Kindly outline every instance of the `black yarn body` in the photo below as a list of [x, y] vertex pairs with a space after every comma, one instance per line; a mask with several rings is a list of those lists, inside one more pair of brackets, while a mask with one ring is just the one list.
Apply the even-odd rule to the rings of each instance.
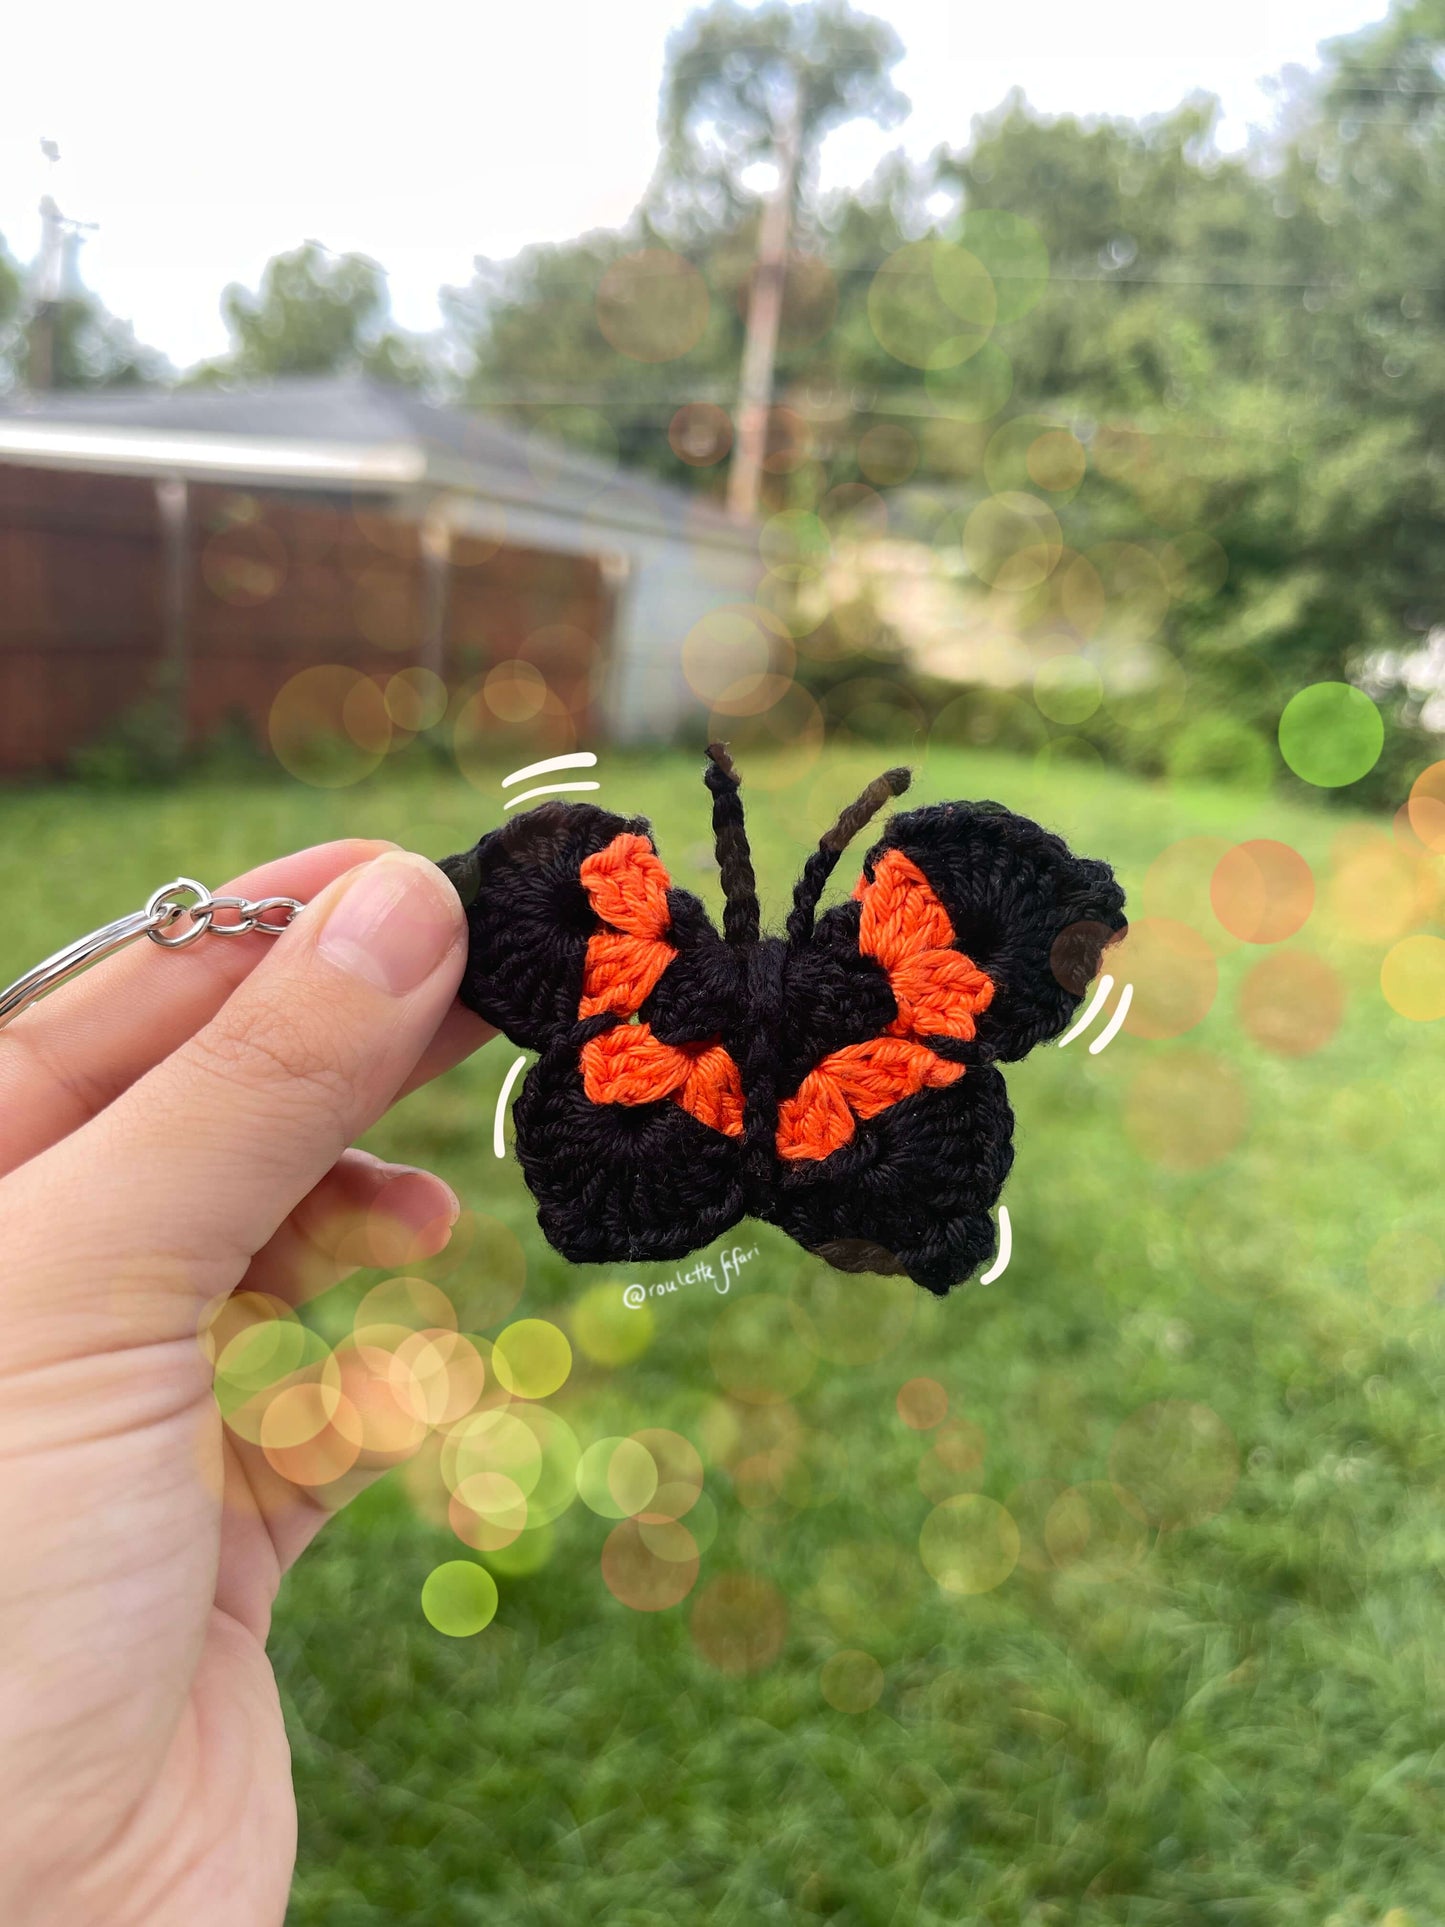
[[[578, 1020], [588, 939], [600, 927], [578, 876], [582, 862], [624, 830], [649, 835], [649, 825], [584, 804], [547, 801], [443, 864], [466, 902], [471, 940], [461, 999], [518, 1044], [539, 1053], [513, 1108], [517, 1150], [546, 1238], [574, 1262], [672, 1260], [712, 1241], [748, 1215], [771, 1222], [840, 1270], [906, 1274], [937, 1295], [971, 1276], [996, 1250], [992, 1213], [1013, 1160], [1012, 1113], [998, 1065], [1065, 1029], [1096, 972], [1103, 948], [1124, 929], [1123, 894], [1107, 864], [1073, 855], [1059, 837], [994, 803], [946, 803], [896, 815], [863, 862], [869, 878], [884, 850], [898, 848], [920, 867], [950, 916], [957, 947], [992, 978], [996, 992], [971, 1041], [925, 1039], [939, 1055], [968, 1066], [956, 1083], [919, 1092], [858, 1123], [851, 1141], [821, 1160], [782, 1160], [774, 1150], [779, 1106], [830, 1051], [877, 1037], [898, 1014], [884, 969], [857, 949], [861, 905], [851, 900], [812, 920], [817, 899], [848, 835], [848, 811], [803, 871], [786, 937], [760, 936], [756, 895], [731, 765], [723, 757], [707, 771], [728, 905], [722, 937], [691, 892], [668, 890], [673, 959], [638, 1014], [666, 1044], [718, 1039], [740, 1067], [745, 1107], [741, 1139], [709, 1128], [674, 1101], [595, 1105], [584, 1092], [578, 1053], [585, 1041], [625, 1019], [609, 1014]], [[869, 815], [907, 779], [891, 771], [853, 807]]]

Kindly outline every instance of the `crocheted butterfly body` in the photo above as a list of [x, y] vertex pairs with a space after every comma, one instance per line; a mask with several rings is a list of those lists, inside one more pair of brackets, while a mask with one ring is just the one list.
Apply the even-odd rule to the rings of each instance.
[[997, 1062], [1017, 1058], [1068, 1023], [1107, 943], [1123, 929], [1123, 895], [1106, 864], [1074, 857], [1058, 838], [995, 804], [944, 803], [896, 817], [867, 857], [851, 900], [815, 919], [817, 900], [846, 840], [909, 780], [903, 770], [882, 776], [825, 837], [800, 880], [785, 936], [762, 936], [735, 772], [717, 745], [708, 772], [727, 906], [720, 936], [698, 898], [672, 884], [643, 819], [625, 819], [593, 806], [549, 801], [484, 837], [471, 853], [444, 861], [468, 906], [470, 949], [461, 998], [519, 1045], [539, 1053], [514, 1106], [517, 1151], [547, 1239], [568, 1258], [586, 1262], [680, 1258], [749, 1215], [770, 1221], [841, 1270], [905, 1273], [938, 1294], [967, 1277], [994, 1252], [992, 1210], [1012, 1162], [1012, 1115]]

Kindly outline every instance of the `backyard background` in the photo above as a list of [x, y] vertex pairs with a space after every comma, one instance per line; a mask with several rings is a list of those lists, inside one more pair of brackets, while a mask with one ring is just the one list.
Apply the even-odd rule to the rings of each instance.
[[[506, 776], [538, 758], [586, 753], [601, 805], [650, 818], [670, 873], [720, 916], [701, 745], [724, 736], [740, 765], [766, 915], [776, 928], [815, 838], [885, 765], [913, 766], [911, 803], [994, 797], [1117, 866], [1132, 922], [1094, 1025], [1009, 1071], [1018, 1134], [1007, 1270], [939, 1302], [901, 1281], [841, 1275], [751, 1224], [682, 1266], [571, 1267], [550, 1250], [493, 1120], [517, 1052], [501, 1040], [399, 1107], [370, 1143], [446, 1176], [466, 1207], [447, 1254], [405, 1274], [372, 1269], [296, 1313], [266, 1300], [232, 1307], [209, 1335], [226, 1420], [264, 1445], [271, 1401], [298, 1382], [342, 1388], [317, 1431], [276, 1442], [276, 1461], [324, 1499], [359, 1458], [396, 1467], [342, 1511], [284, 1585], [272, 1643], [295, 1759], [302, 1837], [291, 1919], [308, 1927], [730, 1923], [1423, 1927], [1445, 1919], [1445, 1527], [1445, 1103], [1445, 281], [1445, 0], [1415, 0], [1289, 81], [1275, 131], [1243, 157], [1217, 152], [1207, 102], [1147, 124], [1042, 119], [1016, 97], [922, 166], [899, 158], [857, 193], [816, 191], [817, 143], [851, 117], [900, 118], [892, 30], [843, 8], [717, 3], [669, 44], [656, 177], [630, 226], [479, 268], [433, 339], [395, 328], [378, 264], [307, 243], [225, 298], [232, 354], [178, 375], [80, 282], [75, 230], [60, 282], [0, 258], [0, 758], [0, 981], [184, 873], [220, 882], [277, 853], [343, 834], [381, 835], [440, 858], [508, 819]], [[843, 859], [832, 895], [850, 889], [868, 839]]]
[[[904, 1283], [836, 1276], [767, 1229], [725, 1298], [702, 1281], [629, 1312], [621, 1290], [687, 1268], [577, 1269], [543, 1244], [515, 1163], [492, 1156], [492, 1115], [513, 1051], [501, 1041], [397, 1110], [372, 1143], [445, 1174], [476, 1218], [434, 1267], [464, 1332], [544, 1319], [570, 1337], [570, 1379], [545, 1402], [582, 1446], [666, 1427], [697, 1446], [703, 1494], [683, 1517], [700, 1555], [688, 1596], [656, 1612], [678, 1569], [644, 1556], [603, 1573], [616, 1520], [580, 1501], [485, 1560], [501, 1591], [496, 1620], [474, 1638], [446, 1638], [424, 1619], [419, 1594], [432, 1568], [462, 1556], [436, 1472], [396, 1471], [339, 1517], [284, 1587], [274, 1639], [303, 1811], [297, 1922], [672, 1920], [1433, 1922], [1445, 1909], [1437, 1834], [1442, 1788], [1442, 1205], [1438, 1167], [1443, 1026], [1399, 1014], [1381, 991], [1381, 962], [1406, 933], [1439, 932], [1441, 859], [1405, 858], [1380, 818], [920, 745], [919, 797], [999, 795], [1117, 863], [1142, 933], [1164, 941], [1137, 969], [1137, 1017], [1103, 1054], [1045, 1048], [1010, 1073], [1020, 1159], [1007, 1189], [1016, 1249], [1004, 1277], [937, 1303]], [[501, 820], [501, 791], [428, 766], [330, 793], [286, 781], [107, 798], [47, 789], [7, 798], [0, 875], [16, 967], [198, 861], [219, 879], [274, 851], [345, 833], [383, 833], [439, 856]], [[798, 781], [780, 762], [754, 761], [748, 793], [766, 903], [780, 913], [812, 829], [876, 771], [875, 755], [826, 754]], [[651, 814], [674, 875], [718, 910], [698, 756], [601, 760], [602, 801]], [[1217, 919], [1210, 883], [1231, 848], [1261, 838], [1287, 843], [1311, 869], [1315, 904], [1298, 934], [1276, 945], [1240, 942]], [[966, 1593], [940, 1587], [919, 1546], [935, 1508], [969, 1492], [1007, 1510], [967, 1514]], [[331, 1344], [343, 1341], [372, 1272], [306, 1314]], [[576, 1446], [549, 1434], [553, 1485], [575, 1465]], [[1223, 894], [1232, 921], [1258, 914], [1259, 898]], [[232, 1401], [268, 1376], [240, 1359]]]

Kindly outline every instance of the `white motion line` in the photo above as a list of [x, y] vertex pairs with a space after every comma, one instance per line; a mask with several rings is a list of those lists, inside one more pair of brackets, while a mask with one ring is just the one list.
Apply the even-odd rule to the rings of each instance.
[[501, 787], [507, 788], [518, 782], [533, 776], [547, 774], [560, 769], [589, 768], [596, 766], [597, 756], [591, 752], [576, 752], [545, 759], [522, 767], [502, 779]]
[[1100, 1007], [1112, 989], [1114, 980], [1111, 976], [1106, 974], [1101, 978], [1089, 1003], [1075, 1023], [1058, 1041], [1058, 1047], [1064, 1047], [1089, 1026]]
[[1132, 1000], [1133, 987], [1132, 982], [1125, 985], [1116, 1008], [1109, 1022], [1101, 1033], [1089, 1046], [1090, 1054], [1098, 1054], [1107, 1047], [1119, 1030], [1127, 1014]]
[[495, 1112], [493, 1142], [495, 1155], [499, 1160], [506, 1157], [505, 1137], [505, 1123], [508, 1101], [519, 1074], [525, 1066], [525, 1056], [518, 1056], [509, 1069], [500, 1093]]
[[595, 791], [601, 788], [599, 781], [583, 781], [578, 782], [541, 786], [521, 793], [505, 802], [504, 809], [508, 810], [539, 796], [564, 792]]
[[1010, 1263], [1012, 1252], [1012, 1236], [1010, 1215], [1007, 1207], [1001, 1205], [998, 1212], [999, 1238], [999, 1250], [995, 1263], [979, 1279], [981, 1285], [989, 1285], [1002, 1275]]

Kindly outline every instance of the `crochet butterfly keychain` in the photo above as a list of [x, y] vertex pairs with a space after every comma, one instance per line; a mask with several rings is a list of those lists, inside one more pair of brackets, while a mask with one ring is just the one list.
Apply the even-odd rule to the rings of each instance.
[[[697, 897], [671, 884], [645, 821], [558, 800], [540, 804], [441, 864], [465, 903], [470, 939], [460, 998], [519, 1046], [539, 1053], [514, 1104], [516, 1148], [546, 1238], [572, 1261], [672, 1260], [710, 1242], [746, 1215], [769, 1221], [840, 1271], [902, 1273], [941, 1295], [994, 1255], [993, 1209], [1013, 1160], [1012, 1114], [998, 1066], [1062, 1031], [1124, 924], [1123, 894], [1107, 864], [1073, 855], [1060, 838], [995, 803], [942, 803], [896, 816], [867, 856], [851, 899], [817, 916], [820, 896], [847, 843], [911, 781], [906, 769], [885, 771], [839, 817], [805, 865], [782, 936], [764, 936], [737, 775], [723, 745], [712, 744], [706, 771], [725, 906], [721, 937]], [[177, 949], [212, 934], [280, 933], [303, 906], [291, 897], [249, 902], [180, 878], [156, 891], [145, 907], [66, 947], [0, 993], [0, 1024], [73, 974], [139, 938]]]
[[866, 858], [851, 899], [817, 917], [819, 898], [845, 846], [911, 779], [906, 769], [887, 770], [836, 821], [805, 865], [782, 936], [763, 934], [737, 774], [723, 745], [710, 745], [706, 772], [725, 907], [721, 937], [696, 897], [672, 884], [643, 818], [625, 819], [593, 805], [547, 801], [442, 862], [466, 905], [471, 939], [460, 999], [537, 1058], [514, 1104], [515, 1146], [547, 1240], [572, 1261], [673, 1260], [713, 1240], [746, 1215], [769, 1221], [840, 1271], [906, 1274], [938, 1295], [967, 1278], [995, 1251], [994, 1207], [1013, 1160], [1012, 1114], [999, 1068], [1064, 1029], [1124, 921], [1122, 891], [1106, 863], [1074, 856], [1059, 837], [994, 803], [942, 803], [895, 816]]

